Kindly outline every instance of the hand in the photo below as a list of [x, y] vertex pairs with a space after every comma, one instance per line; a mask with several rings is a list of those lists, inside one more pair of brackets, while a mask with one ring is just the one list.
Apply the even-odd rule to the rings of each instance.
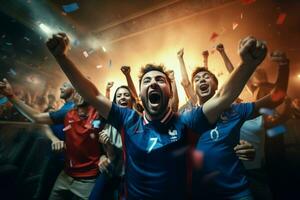
[[179, 58], [183, 58], [184, 52], [184, 48], [180, 49], [177, 53], [177, 57]]
[[236, 154], [239, 158], [240, 160], [244, 160], [249, 161], [254, 160], [256, 151], [252, 144], [251, 144], [248, 142], [244, 140], [240, 140], [240, 144], [236, 145], [234, 148]]
[[267, 48], [265, 44], [265, 42], [258, 40], [253, 37], [249, 37], [249, 36], [240, 41], [238, 51], [243, 63], [247, 64], [248, 65], [252, 65], [255, 67], [257, 67], [264, 59], [267, 53]]
[[13, 96], [14, 96], [14, 93], [12, 87], [8, 81], [6, 81], [8, 80], [4, 78], [3, 81], [0, 81], [0, 94], [1, 94], [8, 97]]
[[171, 81], [174, 81], [175, 77], [174, 76], [174, 71], [172, 70], [167, 70], [166, 73], [168, 74]]
[[54, 34], [46, 43], [47, 46], [49, 50], [52, 54], [55, 57], [59, 56], [66, 55], [67, 52], [69, 48], [70, 44], [69, 39], [65, 33], [57, 33], [59, 34]]
[[114, 84], [113, 80], [112, 82], [108, 82], [106, 86], [106, 90], [110, 90], [113, 86]]
[[289, 64], [289, 59], [287, 58], [285, 53], [280, 51], [275, 51], [273, 52], [272, 52], [270, 56], [272, 61], [278, 63], [280, 67], [281, 66], [288, 66]]
[[110, 138], [106, 133], [105, 131], [101, 131], [99, 134], [99, 142], [106, 145], [106, 144], [110, 144], [111, 142], [110, 143]]
[[130, 66], [122, 66], [121, 69], [122, 72], [125, 76], [130, 74], [131, 69]]
[[208, 58], [209, 54], [208, 50], [206, 50], [202, 52], [203, 57]]
[[105, 172], [108, 173], [108, 171], [109, 173], [108, 168], [111, 162], [104, 154], [102, 157], [101, 155], [98, 165], [99, 169], [101, 173]]
[[57, 139], [58, 140], [53, 140], [51, 146], [52, 151], [55, 152], [61, 152], [65, 149], [65, 145], [64, 141], [59, 140]]
[[224, 52], [224, 45], [221, 43], [220, 43], [216, 46], [216, 50], [221, 53]]

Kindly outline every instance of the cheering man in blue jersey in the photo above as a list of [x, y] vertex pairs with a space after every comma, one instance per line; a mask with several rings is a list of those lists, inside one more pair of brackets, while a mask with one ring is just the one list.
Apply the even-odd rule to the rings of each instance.
[[110, 101], [96, 89], [95, 85], [90, 82], [78, 69], [67, 56], [69, 41], [68, 37], [64, 33], [54, 35], [47, 42], [48, 48], [76, 89], [82, 95], [84, 99], [92, 105], [98, 110], [100, 115], [106, 119], [108, 123], [112, 125], [121, 132], [124, 152], [125, 178], [125, 195], [127, 199], [176, 199], [181, 200], [189, 198], [188, 194], [190, 189], [188, 168], [187, 164], [189, 159], [185, 150], [187, 147], [191, 138], [188, 130], [201, 134], [213, 128], [213, 124], [216, 122], [220, 115], [239, 95], [250, 76], [265, 57], [267, 51], [264, 43], [252, 38], [246, 38], [240, 42], [239, 53], [242, 59], [240, 66], [232, 73], [228, 81], [219, 91], [214, 97], [209, 100], [201, 107], [194, 108], [182, 115], [175, 115], [169, 107], [169, 100], [172, 96], [172, 93], [169, 76], [162, 66], [150, 65], [146, 65], [141, 71], [140, 79], [139, 83], [140, 87], [140, 95], [145, 111], [143, 116], [132, 110], [120, 107]]

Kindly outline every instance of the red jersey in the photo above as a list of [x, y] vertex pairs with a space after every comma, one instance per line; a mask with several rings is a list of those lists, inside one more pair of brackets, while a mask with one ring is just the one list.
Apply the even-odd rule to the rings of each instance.
[[99, 171], [98, 165], [99, 159], [102, 154], [100, 142], [99, 144], [98, 139], [98, 133], [101, 129], [98, 127], [94, 127], [93, 124], [94, 121], [99, 120], [99, 116], [95, 109], [91, 105], [88, 108], [88, 117], [84, 119], [80, 119], [77, 110], [75, 109], [70, 110], [66, 115], [64, 121], [65, 129], [64, 127], [65, 135], [65, 141], [66, 145], [65, 156], [65, 172], [70, 176], [79, 178], [92, 177], [97, 175]]

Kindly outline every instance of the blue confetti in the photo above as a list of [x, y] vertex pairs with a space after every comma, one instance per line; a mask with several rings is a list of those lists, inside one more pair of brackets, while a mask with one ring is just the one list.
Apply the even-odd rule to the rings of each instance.
[[101, 122], [100, 120], [94, 120], [92, 123], [93, 128], [100, 128]]
[[64, 11], [64, 12], [68, 13], [73, 12], [79, 9], [79, 5], [76, 3], [73, 3], [65, 5], [62, 6]]
[[8, 73], [14, 76], [18, 75], [17, 74], [14, 69], [10, 68], [9, 72]]
[[74, 39], [73, 45], [75, 46], [79, 46], [80, 45], [80, 41], [76, 39], [75, 41]]
[[270, 137], [274, 137], [281, 134], [285, 133], [287, 131], [285, 127], [283, 125], [279, 125], [275, 127], [267, 130], [267, 136]]
[[274, 110], [266, 108], [260, 108], [259, 111], [260, 114], [265, 115], [274, 115], [275, 111], [274, 113]]
[[2, 105], [8, 102], [8, 98], [6, 97], [1, 97], [0, 100], [0, 105]]

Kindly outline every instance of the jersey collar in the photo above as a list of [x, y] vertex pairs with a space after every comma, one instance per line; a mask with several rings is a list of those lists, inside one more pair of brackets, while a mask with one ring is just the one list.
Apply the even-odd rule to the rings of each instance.
[[[174, 113], [171, 108], [168, 108], [168, 110], [164, 116], [160, 121], [162, 124], [166, 124], [171, 119], [174, 114]], [[147, 118], [144, 110], [143, 112], [143, 124], [145, 124], [143, 125], [150, 124], [148, 123], [152, 121], [148, 119]]]

